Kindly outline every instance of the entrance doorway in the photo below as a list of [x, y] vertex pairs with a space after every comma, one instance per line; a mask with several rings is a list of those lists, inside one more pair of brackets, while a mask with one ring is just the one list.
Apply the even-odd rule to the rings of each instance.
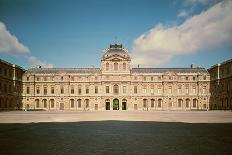
[[60, 103], [60, 110], [64, 110], [64, 103]]
[[114, 99], [113, 102], [113, 110], [119, 110], [119, 100], [118, 99]]
[[126, 110], [127, 108], [127, 101], [128, 100], [124, 99], [122, 101], [122, 110]]
[[108, 99], [106, 99], [105, 104], [105, 108], [106, 110], [110, 110], [110, 100]]

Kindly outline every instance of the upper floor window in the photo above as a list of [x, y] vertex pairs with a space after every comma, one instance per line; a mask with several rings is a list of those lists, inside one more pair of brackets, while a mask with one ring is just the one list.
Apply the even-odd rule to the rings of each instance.
[[90, 87], [86, 86], [86, 94], [89, 94], [89, 88]]
[[126, 63], [123, 63], [123, 71], [126, 71]]
[[109, 93], [109, 86], [106, 86], [106, 93]]
[[44, 95], [47, 95], [47, 87], [44, 87]]
[[106, 66], [106, 71], [109, 71], [109, 63], [107, 61]]
[[114, 63], [114, 71], [118, 71], [118, 63], [116, 63], [118, 62]]
[[27, 87], [27, 92], [26, 90], [27, 94], [30, 94], [30, 87]]
[[38, 81], [40, 81], [40, 78], [38, 77], [35, 79]]
[[137, 86], [134, 86], [134, 94], [137, 94]]
[[81, 86], [78, 86], [78, 93], [80, 96], [81, 92]]
[[126, 91], [126, 86], [123, 86], [123, 92], [125, 95]]
[[61, 78], [61, 81], [63, 81], [63, 75]]
[[206, 80], [206, 76], [205, 77], [204, 75], [203, 80]]
[[193, 78], [194, 82], [196, 79], [196, 77], [194, 75]]
[[118, 85], [114, 85], [113, 90], [114, 90], [114, 94], [118, 94], [119, 92], [119, 86]]
[[72, 85], [71, 90], [71, 94], [74, 94], [74, 87]]
[[151, 77], [151, 81], [155, 80], [153, 79], [155, 78]]
[[98, 94], [98, 86], [95, 86], [95, 94]]
[[29, 81], [29, 76], [27, 76], [27, 81]]
[[44, 81], [47, 81], [47, 77], [44, 77]]
[[54, 87], [51, 87], [51, 94], [54, 94]]
[[187, 77], [186, 75], [185, 80], [188, 80], [188, 76]]
[[61, 94], [65, 93], [64, 92], [64, 89], [62, 85], [61, 90]]

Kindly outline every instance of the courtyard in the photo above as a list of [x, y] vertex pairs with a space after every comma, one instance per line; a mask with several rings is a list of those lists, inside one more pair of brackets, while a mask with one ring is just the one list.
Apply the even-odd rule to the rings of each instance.
[[101, 111], [95, 112], [53, 111], [14, 111], [10, 112], [0, 112], [0, 154], [79, 154], [83, 155], [92, 154], [104, 154], [108, 155], [119, 154], [133, 154], [137, 155], [160, 154], [228, 154], [231, 152], [232, 136], [232, 112], [226, 111], [191, 111], [187, 112], [169, 111]]

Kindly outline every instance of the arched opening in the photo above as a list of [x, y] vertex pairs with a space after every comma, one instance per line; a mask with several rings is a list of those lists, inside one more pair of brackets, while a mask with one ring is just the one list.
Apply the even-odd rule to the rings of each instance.
[[151, 99], [151, 108], [155, 108], [154, 107], [155, 100], [153, 99]]
[[119, 110], [119, 100], [118, 99], [114, 99], [113, 102], [113, 110]]
[[148, 110], [148, 106], [147, 99], [143, 99], [143, 110]]
[[119, 87], [116, 83], [113, 87], [113, 92], [114, 94], [118, 94], [119, 92]]
[[44, 109], [45, 108], [47, 108], [47, 99], [43, 99], [42, 101]]
[[50, 107], [53, 108], [55, 107], [54, 100], [55, 99], [51, 99], [50, 102]]
[[110, 101], [111, 100], [107, 99], [105, 101], [105, 108], [106, 110], [110, 110]]
[[193, 108], [196, 108], [197, 107], [197, 103], [198, 103], [197, 99], [193, 99]]
[[124, 99], [122, 101], [122, 110], [126, 110], [127, 108], [127, 101], [128, 100]]
[[89, 110], [89, 99], [85, 99], [85, 110]]
[[36, 108], [40, 108], [39, 101], [39, 99], [36, 99], [35, 102], [36, 104]]
[[74, 108], [75, 105], [73, 104], [75, 104], [74, 99], [70, 99], [70, 108]]
[[183, 100], [182, 99], [178, 99], [178, 108], [181, 108], [183, 103]]
[[77, 102], [78, 105], [76, 106], [79, 108], [81, 108], [81, 99], [78, 99]]
[[188, 108], [189, 108], [190, 103], [190, 99], [186, 99], [186, 103], [185, 107]]
[[118, 63], [116, 61], [114, 64], [114, 71], [118, 71]]
[[158, 99], [158, 108], [161, 108], [162, 106], [162, 99]]

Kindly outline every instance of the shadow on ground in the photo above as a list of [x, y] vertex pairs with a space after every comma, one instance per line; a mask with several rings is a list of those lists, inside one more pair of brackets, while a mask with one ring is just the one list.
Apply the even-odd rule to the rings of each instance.
[[197, 124], [168, 122], [151, 122], [119, 121], [95, 121], [93, 122], [47, 123], [4, 124], [0, 124], [0, 154], [4, 155], [13, 154], [31, 154], [60, 154], [97, 155], [102, 154], [109, 155], [120, 154], [118, 155], [131, 154], [140, 155], [163, 154], [184, 154], [182, 155], [197, 154], [231, 154], [232, 136], [232, 124]]

